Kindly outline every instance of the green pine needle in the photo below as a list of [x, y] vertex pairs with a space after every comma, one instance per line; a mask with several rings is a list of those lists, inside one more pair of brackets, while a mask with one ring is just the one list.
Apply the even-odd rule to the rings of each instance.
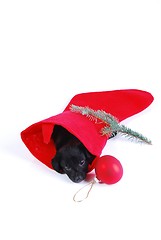
[[[113, 132], [117, 132], [126, 137], [128, 137], [128, 139], [132, 139], [132, 140], [136, 139], [139, 142], [143, 142], [147, 144], [152, 144], [151, 140], [139, 133], [129, 128], [124, 125], [119, 124], [119, 120], [115, 117], [109, 113], [104, 112], [106, 111], [100, 110], [94, 110], [88, 107], [84, 107], [78, 106], [72, 104], [70, 107], [70, 109], [72, 112], [76, 112], [81, 114], [84, 115], [90, 119], [91, 120], [96, 122], [94, 123], [105, 123], [106, 125], [105, 127], [101, 129], [101, 133], [104, 135], [110, 136], [112, 133]], [[97, 121], [99, 120], [100, 122]]]

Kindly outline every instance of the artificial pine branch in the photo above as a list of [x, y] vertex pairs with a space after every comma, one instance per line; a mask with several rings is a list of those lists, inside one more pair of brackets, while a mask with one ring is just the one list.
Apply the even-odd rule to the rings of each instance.
[[[132, 129], [129, 128], [124, 125], [119, 124], [118, 128], [113, 129], [113, 131], [115, 131], [126, 137], [128, 137], [128, 138], [133, 140], [135, 139], [139, 142], [143, 142], [148, 144], [150, 145], [152, 144], [151, 140], [144, 136], [142, 134], [132, 130]], [[101, 131], [103, 135], [110, 135], [111, 130], [110, 128], [110, 132], [108, 127], [104, 127]]]
[[120, 125], [121, 129], [120, 128], [120, 133], [126, 136], [127, 136], [127, 135], [132, 137], [132, 139], [134, 138], [138, 140], [140, 142], [144, 142], [148, 144], [152, 145], [152, 144], [151, 140], [144, 136], [142, 134], [132, 130], [132, 129], [129, 128], [124, 125]]
[[88, 107], [84, 107], [78, 106], [72, 104], [70, 107], [70, 110], [74, 112], [80, 113], [83, 115], [87, 116], [90, 120], [94, 120], [97, 124], [98, 122], [98, 120], [102, 122], [100, 123], [105, 123], [106, 125], [105, 127], [101, 129], [101, 133], [104, 135], [106, 135], [111, 136], [112, 132], [117, 132], [121, 134], [126, 137], [128, 137], [131, 139], [135, 139], [139, 141], [137, 142], [143, 142], [148, 144], [152, 144], [151, 140], [139, 133], [129, 128], [124, 125], [119, 124], [119, 120], [115, 117], [109, 113], [104, 112], [106, 111], [100, 110], [94, 110]]

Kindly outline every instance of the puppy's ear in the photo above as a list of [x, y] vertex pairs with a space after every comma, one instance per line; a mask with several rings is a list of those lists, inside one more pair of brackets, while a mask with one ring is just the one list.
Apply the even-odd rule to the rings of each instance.
[[58, 151], [62, 146], [63, 144], [63, 139], [62, 128], [61, 130], [60, 126], [55, 125], [52, 135], [52, 138], [54, 141], [55, 146]]
[[74, 140], [75, 140], [75, 137], [69, 132], [64, 128], [60, 126], [56, 125], [55, 126], [52, 134], [52, 138], [54, 141], [55, 146], [58, 151], [60, 148]]
[[60, 162], [58, 156], [57, 158], [57, 154], [52, 160], [51, 162], [52, 164], [53, 169], [59, 173], [63, 174], [64, 172], [60, 165]]

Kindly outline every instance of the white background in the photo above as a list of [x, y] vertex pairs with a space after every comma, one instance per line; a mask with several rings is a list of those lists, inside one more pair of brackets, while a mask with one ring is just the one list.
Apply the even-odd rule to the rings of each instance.
[[[123, 240], [161, 239], [161, 196], [160, 117], [159, 115], [161, 98], [160, 93], [161, 69], [161, 0], [116, 0], [108, 1], [70, 0], [62, 1], [36, 0], [18, 1], [0, 0], [0, 145], [0, 240], [53, 239], [98, 239]], [[124, 175], [120, 182], [111, 186], [99, 184], [95, 184], [88, 198], [83, 203], [75, 203], [72, 199], [74, 193], [87, 183], [74, 184], [67, 177], [49, 169], [32, 156], [20, 139], [20, 132], [31, 124], [61, 112], [69, 101], [75, 94], [83, 92], [112, 90], [124, 88], [136, 88], [151, 92], [155, 98], [153, 104], [146, 110], [124, 121], [125, 124], [152, 139], [153, 145], [147, 146], [129, 142], [120, 137], [110, 140], [104, 149], [102, 154], [111, 154], [120, 160], [124, 169]]]

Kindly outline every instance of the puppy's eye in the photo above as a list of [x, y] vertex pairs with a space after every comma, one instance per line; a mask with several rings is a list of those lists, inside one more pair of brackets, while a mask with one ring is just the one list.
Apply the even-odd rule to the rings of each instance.
[[85, 160], [83, 158], [79, 163], [80, 166], [83, 166], [85, 164]]
[[63, 168], [67, 171], [70, 171], [71, 169], [71, 167], [67, 166], [66, 166]]

